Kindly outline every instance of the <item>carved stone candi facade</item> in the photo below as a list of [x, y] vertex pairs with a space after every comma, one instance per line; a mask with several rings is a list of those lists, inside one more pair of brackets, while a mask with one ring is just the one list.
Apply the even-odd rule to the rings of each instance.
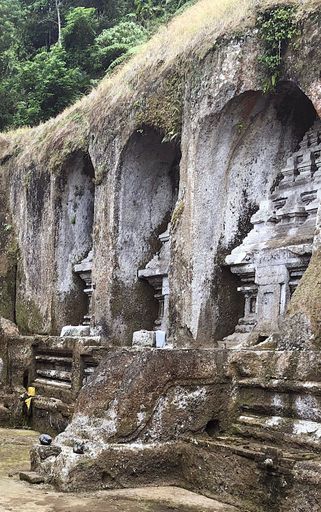
[[[217, 26], [211, 25], [174, 58], [165, 45], [134, 68], [124, 66], [93, 93], [58, 118], [38, 128], [0, 136], [0, 344], [0, 426], [26, 425], [56, 436], [50, 447], [36, 445], [31, 452], [31, 466], [49, 482], [66, 491], [152, 485], [178, 485], [215, 498], [246, 512], [320, 512], [321, 495], [321, 120], [321, 27], [319, 0], [313, 5], [302, 2], [297, 5], [300, 28], [294, 44], [282, 49], [282, 78], [270, 92], [262, 91], [262, 40], [254, 26], [217, 41]], [[31, 415], [27, 416], [20, 398], [29, 386], [36, 388]], [[180, 65], [191, 58], [193, 66]]]
[[86, 314], [84, 315], [82, 325], [76, 326], [66, 326], [62, 328], [61, 336], [90, 336], [93, 332], [91, 328], [93, 324], [92, 311], [92, 300], [93, 290], [92, 275], [93, 253], [92, 249], [88, 254], [83, 260], [78, 263], [74, 265], [74, 273], [80, 277], [84, 284], [84, 293], [87, 297], [88, 303]]
[[286, 167], [282, 171], [267, 200], [261, 201], [258, 211], [250, 218], [253, 228], [240, 245], [234, 249], [230, 255], [226, 257], [226, 262], [242, 283], [238, 290], [244, 295], [244, 315], [237, 324], [235, 334], [226, 338], [227, 342], [234, 339], [236, 343], [255, 343], [278, 331], [287, 309], [288, 304], [303, 274], [308, 266], [312, 253], [317, 214], [321, 196], [321, 123], [318, 119], [305, 135], [297, 150], [288, 158]]

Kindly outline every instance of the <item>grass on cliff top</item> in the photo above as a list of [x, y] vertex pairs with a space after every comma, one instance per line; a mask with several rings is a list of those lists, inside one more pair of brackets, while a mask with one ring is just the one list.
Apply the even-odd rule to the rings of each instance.
[[18, 165], [41, 162], [51, 169], [57, 168], [68, 154], [75, 150], [87, 148], [91, 119], [98, 126], [103, 124], [106, 119], [113, 115], [119, 105], [130, 102], [134, 92], [136, 96], [158, 77], [175, 67], [178, 60], [183, 61], [187, 66], [189, 62], [202, 58], [210, 48], [214, 46], [216, 40], [224, 35], [228, 36], [234, 33], [240, 33], [246, 29], [254, 26], [256, 9], [283, 4], [296, 4], [303, 7], [315, 4], [320, 4], [321, 0], [274, 0], [198, 0], [195, 4], [163, 26], [156, 33], [129, 61], [102, 80], [98, 87], [85, 97], [56, 117], [34, 128], [24, 128], [0, 135], [0, 160], [10, 153], [16, 156]]

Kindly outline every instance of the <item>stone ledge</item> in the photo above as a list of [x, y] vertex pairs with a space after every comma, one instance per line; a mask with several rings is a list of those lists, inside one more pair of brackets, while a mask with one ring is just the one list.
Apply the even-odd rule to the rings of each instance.
[[38, 484], [45, 483], [45, 478], [44, 476], [32, 471], [27, 471], [29, 472], [21, 472], [19, 473], [19, 477], [21, 481], [25, 481], [31, 484]]

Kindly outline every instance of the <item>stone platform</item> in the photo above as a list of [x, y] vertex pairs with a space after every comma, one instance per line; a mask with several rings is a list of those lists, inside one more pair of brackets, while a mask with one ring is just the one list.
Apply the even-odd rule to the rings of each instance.
[[[32, 469], [51, 476], [51, 481], [63, 490], [118, 488], [140, 485], [179, 485], [251, 512], [318, 512], [321, 495], [321, 445], [320, 441], [321, 393], [318, 351], [301, 351], [262, 350], [258, 348], [243, 350], [146, 350], [119, 349], [109, 353], [91, 383], [80, 391], [71, 425], [53, 443], [60, 449], [56, 457], [42, 448], [32, 450]], [[83, 455], [74, 453], [74, 443], [85, 443]]]
[[38, 433], [26, 430], [0, 429], [0, 512], [21, 512], [21, 502], [24, 512], [51, 512], [54, 508], [55, 512], [65, 512], [69, 510], [76, 512], [86, 512], [90, 510], [94, 512], [136, 512], [148, 511], [153, 512], [183, 511], [197, 512], [201, 510], [205, 512], [238, 512], [237, 508], [177, 487], [145, 487], [134, 489], [126, 489], [88, 493], [78, 492], [77, 494], [56, 492], [51, 486], [42, 484], [32, 485], [18, 480], [18, 476], [21, 469], [28, 475], [27, 469], [29, 465], [29, 450], [32, 444], [37, 441]]

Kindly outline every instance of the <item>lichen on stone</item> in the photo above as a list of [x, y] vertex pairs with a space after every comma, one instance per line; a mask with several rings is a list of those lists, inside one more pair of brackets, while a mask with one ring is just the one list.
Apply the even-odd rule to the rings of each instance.
[[[297, 288], [294, 293], [288, 308], [288, 316], [293, 318], [299, 315], [300, 317], [305, 316], [307, 320], [307, 323], [311, 325], [316, 342], [320, 347], [321, 341], [320, 306], [321, 304], [321, 249], [317, 249], [312, 256], [311, 260], [308, 267], [299, 283]], [[300, 335], [300, 333], [292, 333], [295, 334]]]
[[18, 300], [16, 304], [16, 322], [19, 328], [23, 334], [41, 333], [43, 326], [43, 317], [37, 305], [30, 299], [25, 299], [23, 300]]
[[151, 90], [140, 100], [136, 101], [135, 106], [137, 109], [136, 117], [137, 121], [137, 125], [147, 125], [159, 129], [164, 135], [163, 142], [168, 142], [180, 138], [181, 133], [182, 121], [183, 89], [183, 81], [181, 73], [175, 71], [168, 76], [164, 78], [156, 90]]

